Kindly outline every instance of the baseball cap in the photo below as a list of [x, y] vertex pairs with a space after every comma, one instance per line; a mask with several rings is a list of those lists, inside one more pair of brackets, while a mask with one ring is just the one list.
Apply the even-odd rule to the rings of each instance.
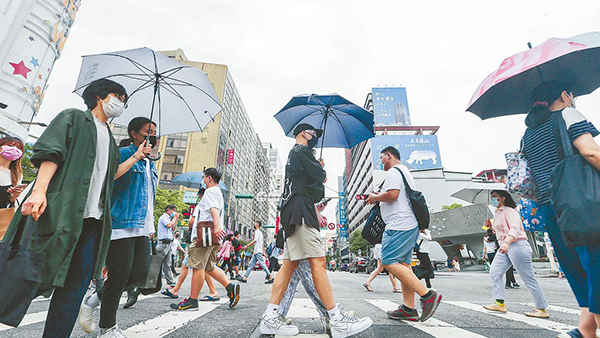
[[294, 130], [293, 135], [296, 136], [303, 131], [308, 130], [313, 130], [316, 132], [317, 136], [317, 138], [320, 138], [321, 137], [323, 132], [322, 129], [317, 129], [312, 126], [312, 125], [305, 123], [301, 123], [296, 126]]

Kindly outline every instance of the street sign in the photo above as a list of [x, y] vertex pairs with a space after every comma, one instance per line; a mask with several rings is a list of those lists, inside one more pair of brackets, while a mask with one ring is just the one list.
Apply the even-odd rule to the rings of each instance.
[[264, 225], [264, 228], [268, 229], [271, 228], [275, 228], [275, 225]]
[[336, 226], [334, 223], [329, 223], [328, 225], [328, 229], [331, 230], [335, 230]]
[[227, 151], [227, 164], [233, 164], [234, 160], [235, 149], [230, 149], [228, 150]]
[[242, 199], [253, 199], [254, 197], [253, 195], [249, 194], [237, 194], [236, 193], [235, 198]]

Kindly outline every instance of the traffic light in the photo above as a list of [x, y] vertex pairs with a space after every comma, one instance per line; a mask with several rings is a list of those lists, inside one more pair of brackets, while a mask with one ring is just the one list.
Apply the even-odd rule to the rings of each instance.
[[253, 199], [253, 195], [249, 194], [237, 194], [236, 193], [235, 198], [242, 199]]

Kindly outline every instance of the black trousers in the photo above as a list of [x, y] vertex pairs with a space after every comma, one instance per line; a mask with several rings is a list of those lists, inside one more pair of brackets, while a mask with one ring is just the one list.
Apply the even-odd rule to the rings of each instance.
[[150, 265], [151, 258], [150, 254], [151, 250], [148, 237], [144, 236], [127, 238], [111, 241], [106, 260], [106, 266], [108, 273], [108, 277], [104, 284], [100, 297], [101, 301], [100, 321], [99, 326], [102, 328], [110, 328], [116, 325], [116, 314], [119, 304], [120, 298], [124, 290], [134, 286], [143, 286], [148, 274]]
[[431, 288], [432, 287], [430, 282], [430, 278], [429, 277], [433, 271], [433, 267], [429, 256], [428, 253], [417, 252], [417, 258], [419, 259], [422, 269], [423, 267], [423, 272], [420, 274], [419, 279], [425, 279], [427, 288]]

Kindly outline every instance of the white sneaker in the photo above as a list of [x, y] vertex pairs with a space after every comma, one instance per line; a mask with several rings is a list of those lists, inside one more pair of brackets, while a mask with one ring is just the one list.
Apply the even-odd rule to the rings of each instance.
[[[330, 323], [329, 316], [327, 315], [324, 316], [320, 315], [320, 319], [321, 323], [325, 330], [329, 333], [331, 328]], [[354, 317], [356, 312], [352, 311], [344, 311], [344, 305], [340, 303], [338, 303], [336, 304], [341, 313], [342, 313], [346, 316], [350, 317]]]
[[355, 317], [346, 315], [346, 313], [340, 312], [342, 316], [338, 318], [330, 318], [330, 322], [331, 332], [332, 338], [341, 338], [348, 337], [355, 334], [359, 333], [369, 328], [373, 324], [372, 320], [368, 317], [360, 318]]
[[291, 321], [282, 316], [276, 312], [268, 315], [264, 312], [260, 325], [260, 333], [267, 335], [286, 335], [290, 336], [297, 335], [299, 331], [298, 327], [291, 324]]
[[100, 338], [127, 338], [127, 337], [121, 329], [120, 330], [116, 324], [115, 326], [109, 329], [103, 334], [99, 333], [97, 337]]
[[87, 333], [93, 332], [97, 328], [97, 324], [95, 319], [95, 315], [99, 307], [94, 308], [86, 304], [90, 296], [87, 296], [81, 306], [79, 314], [79, 322], [83, 330]]

